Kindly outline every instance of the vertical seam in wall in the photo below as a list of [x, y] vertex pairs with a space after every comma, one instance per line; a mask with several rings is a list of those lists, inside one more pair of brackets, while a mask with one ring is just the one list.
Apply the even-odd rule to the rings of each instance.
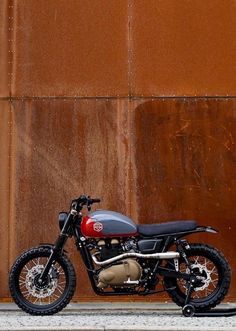
[[128, 192], [127, 197], [128, 201], [127, 208], [128, 206], [127, 211], [130, 217], [132, 212], [131, 203], [132, 199], [131, 198], [131, 191], [132, 187], [131, 182], [131, 134], [130, 129], [131, 131], [131, 124], [130, 120], [131, 120], [130, 116], [131, 96], [131, 15], [132, 5], [131, 1], [133, 0], [127, 0], [128, 6], [127, 12], [128, 16], [128, 20], [127, 29], [128, 29], [127, 34], [127, 42], [128, 54], [127, 52], [128, 60], [128, 99], [127, 97], [128, 103], [128, 114], [127, 118], [128, 122], [127, 124], [128, 142], [128, 161], [127, 186]]
[[7, 55], [8, 61], [8, 80], [9, 98], [10, 100], [8, 101], [11, 101], [12, 93], [12, 88], [13, 62], [13, 16], [14, 0], [9, 0], [8, 3], [8, 46], [8, 57]]
[[131, 141], [132, 137], [131, 132], [131, 101], [129, 97], [128, 99], [128, 118], [127, 116], [128, 122], [128, 175], [127, 173], [128, 179], [128, 213], [131, 218], [132, 214], [132, 174], [132, 166], [131, 161], [132, 157], [131, 152], [132, 148], [131, 147]]
[[128, 100], [128, 139], [129, 156], [128, 179], [128, 203], [129, 207], [128, 211], [131, 218], [135, 219], [136, 222], [138, 222], [137, 211], [137, 204], [134, 192], [136, 185], [136, 178], [135, 159], [134, 138], [134, 134], [133, 129], [134, 131], [133, 116], [133, 105], [134, 101], [133, 94], [133, 72], [134, 68], [133, 61], [133, 48], [134, 50], [133, 43], [133, 23], [134, 1], [132, 0], [128, 0], [128, 85], [129, 89]]
[[8, 264], [10, 269], [11, 253], [11, 245], [13, 232], [12, 231], [12, 183], [12, 101], [13, 100], [9, 99], [9, 109], [10, 107], [9, 114], [9, 121], [8, 125], [9, 135], [9, 146], [8, 159], [8, 163], [9, 173], [8, 171], [9, 182], [8, 187], [9, 191], [8, 196], [8, 209], [9, 207], [8, 216]]
[[12, 233], [11, 228], [11, 220], [12, 216], [11, 203], [12, 199], [11, 198], [12, 193], [11, 190], [12, 182], [11, 184], [12, 170], [12, 87], [13, 65], [13, 29], [14, 7], [14, 0], [9, 0], [8, 3], [8, 36], [7, 34], [8, 40], [8, 57], [7, 55], [8, 63], [8, 81], [9, 99], [8, 97], [9, 105], [9, 121], [8, 125], [9, 139], [8, 162], [8, 219], [8, 269], [10, 269], [11, 255], [11, 239]]
[[131, 31], [132, 9], [132, 0], [128, 0], [128, 32], [127, 30], [128, 37], [127, 35], [128, 41], [128, 97], [130, 98], [132, 94], [132, 86], [131, 82], [132, 68], [132, 47], [131, 42], [132, 40]]

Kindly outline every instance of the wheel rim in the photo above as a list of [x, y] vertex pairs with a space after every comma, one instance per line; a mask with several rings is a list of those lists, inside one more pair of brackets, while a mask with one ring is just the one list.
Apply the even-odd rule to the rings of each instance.
[[19, 289], [24, 300], [32, 304], [42, 306], [54, 304], [63, 294], [65, 292], [67, 281], [67, 279], [65, 271], [60, 264], [56, 260], [50, 269], [47, 278], [41, 285], [38, 281], [41, 274], [47, 262], [48, 258], [43, 256], [39, 257], [33, 258], [26, 263], [21, 270], [19, 276]]
[[[191, 300], [200, 301], [205, 300], [214, 295], [218, 288], [220, 278], [219, 276], [219, 272], [216, 265], [208, 258], [204, 256], [190, 256], [189, 260], [195, 273], [201, 277], [201, 281], [195, 288], [191, 296]], [[182, 279], [177, 279], [177, 285], [180, 291], [186, 296], [188, 289], [186, 280]], [[179, 267], [180, 272], [190, 273], [189, 269], [185, 263], [181, 263]]]

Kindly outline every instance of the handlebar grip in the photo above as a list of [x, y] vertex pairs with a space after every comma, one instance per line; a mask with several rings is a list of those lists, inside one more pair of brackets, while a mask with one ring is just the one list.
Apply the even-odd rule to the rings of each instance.
[[96, 199], [91, 199], [92, 201], [92, 203], [98, 203], [102, 201], [98, 198], [94, 198]]

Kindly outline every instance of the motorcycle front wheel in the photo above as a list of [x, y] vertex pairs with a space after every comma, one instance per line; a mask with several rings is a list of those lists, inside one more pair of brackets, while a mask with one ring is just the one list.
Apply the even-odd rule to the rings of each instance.
[[17, 305], [26, 312], [33, 315], [52, 315], [62, 310], [70, 301], [74, 294], [76, 286], [76, 279], [74, 267], [68, 258], [63, 254], [57, 255], [53, 263], [45, 280], [41, 284], [38, 280], [51, 254], [51, 248], [42, 246], [30, 249], [17, 258], [11, 269], [9, 279], [9, 286], [11, 295]]
[[[202, 280], [195, 288], [188, 303], [194, 306], [196, 310], [207, 310], [212, 308], [219, 304], [223, 300], [229, 289], [231, 280], [231, 272], [229, 264], [221, 252], [212, 246], [203, 244], [190, 244], [190, 248], [186, 252], [187, 257], [192, 266], [193, 270], [195, 274], [202, 277]], [[165, 277], [164, 282], [165, 287], [172, 300], [178, 305], [184, 307], [189, 284], [185, 279]], [[190, 273], [190, 271], [183, 259], [180, 259], [179, 264], [179, 272]], [[175, 269], [174, 264], [169, 263], [167, 267]]]

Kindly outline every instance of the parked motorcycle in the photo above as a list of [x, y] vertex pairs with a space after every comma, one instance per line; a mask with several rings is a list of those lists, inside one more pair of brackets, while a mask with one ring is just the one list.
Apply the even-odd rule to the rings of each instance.
[[[187, 307], [186, 316], [190, 307], [197, 311], [209, 310], [217, 305], [223, 300], [229, 289], [231, 278], [231, 272], [229, 264], [221, 252], [212, 246], [200, 243], [189, 243], [184, 237], [191, 234], [200, 232], [217, 233], [211, 226], [199, 226], [196, 221], [188, 220], [154, 224], [136, 224], [129, 218], [119, 213], [105, 210], [98, 210], [90, 213], [93, 203], [99, 203], [101, 199], [93, 199], [83, 194], [80, 197], [72, 201], [69, 213], [59, 212], [59, 219], [60, 234], [55, 244], [44, 244], [26, 251], [17, 258], [10, 271], [9, 284], [11, 295], [17, 305], [29, 314], [38, 315], [48, 315], [57, 313], [69, 303], [73, 296], [76, 286], [76, 277], [74, 268], [64, 250], [64, 245], [69, 237], [74, 237], [76, 246], [80, 253], [94, 291], [98, 295], [104, 296], [141, 295], [145, 296], [160, 292], [157, 288], [159, 283], [163, 286], [161, 291], [167, 291], [173, 301], [178, 305]], [[85, 217], [81, 212], [85, 205], [89, 212]]]

